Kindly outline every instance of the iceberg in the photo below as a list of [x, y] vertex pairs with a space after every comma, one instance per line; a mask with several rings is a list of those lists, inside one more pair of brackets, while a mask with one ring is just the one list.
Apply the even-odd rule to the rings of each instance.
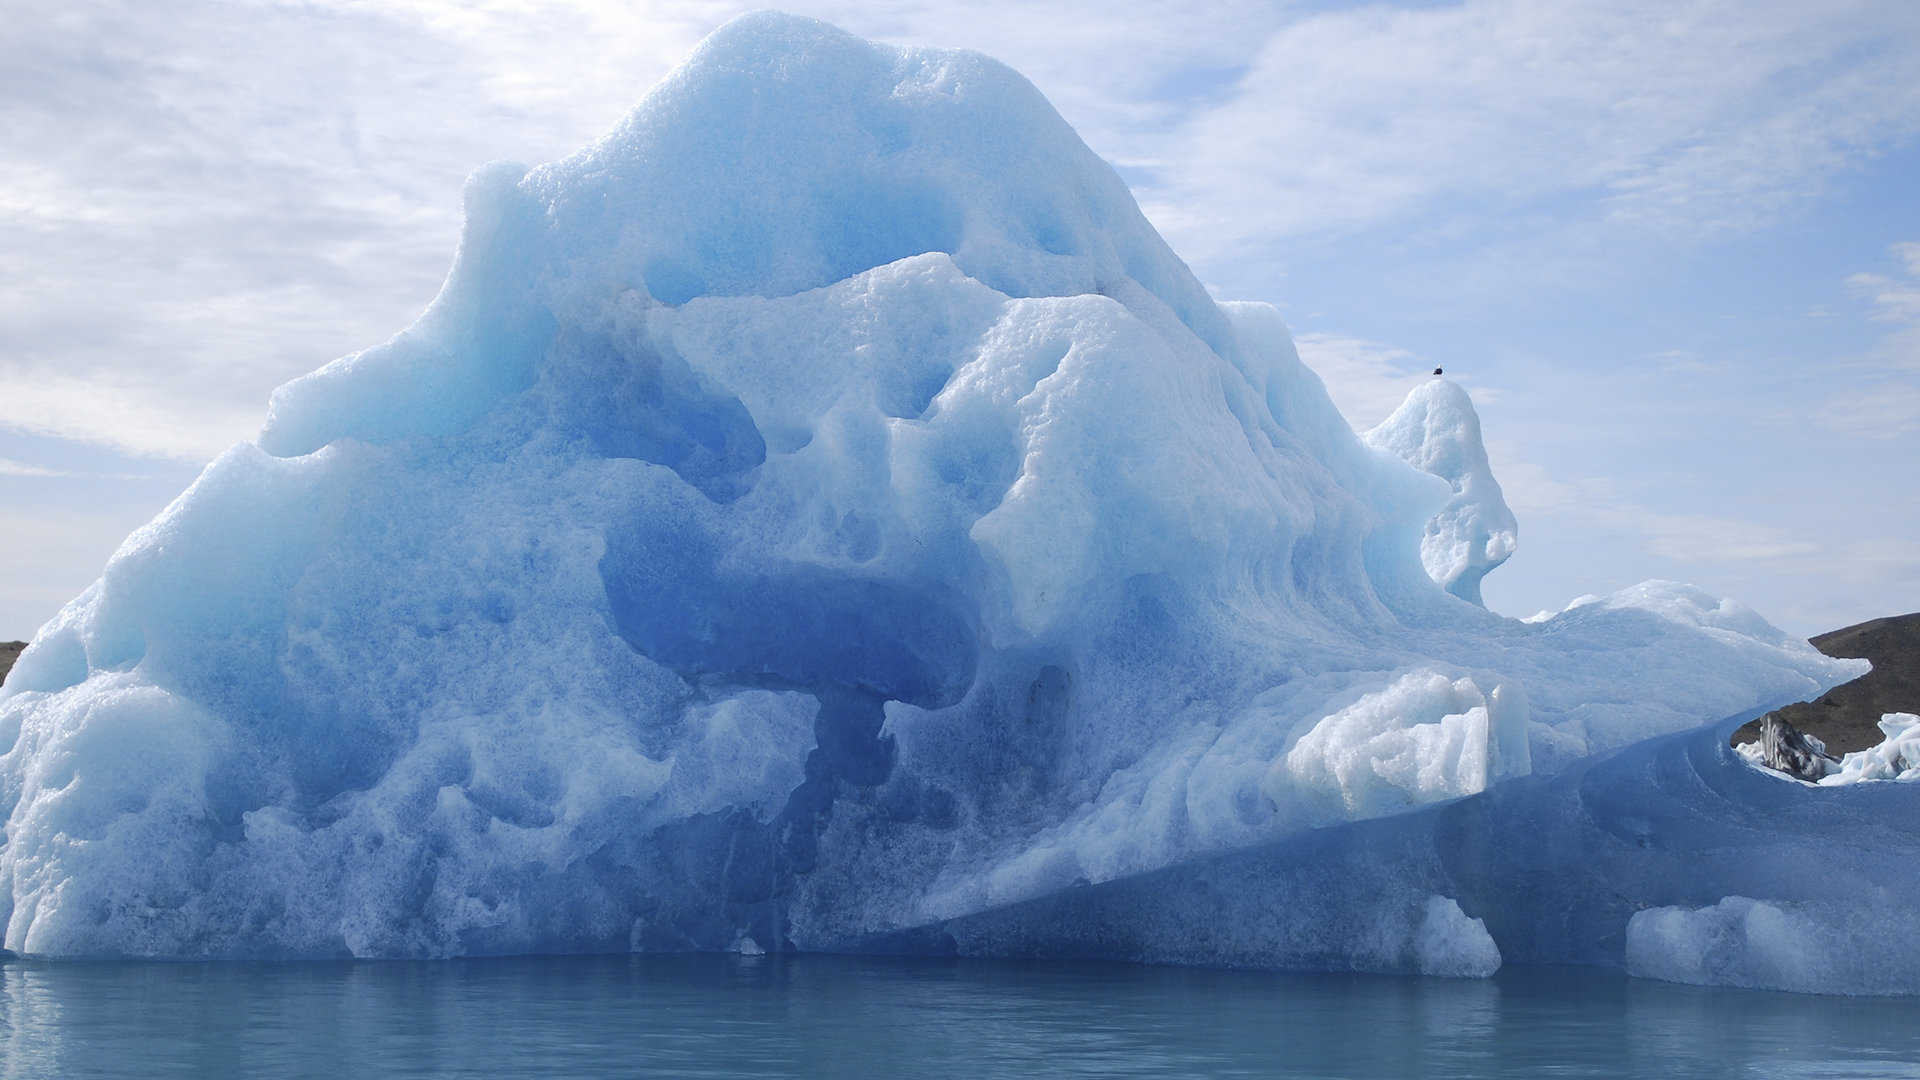
[[[759, 13], [723, 26], [606, 138], [555, 164], [483, 166], [465, 185], [465, 230], [443, 290], [411, 328], [276, 390], [259, 440], [232, 447], [110, 559], [99, 580], [43, 627], [0, 691], [0, 914], [6, 949], [42, 956], [435, 956], [546, 951], [883, 949], [1058, 954], [1484, 975], [1506, 960], [1627, 964], [1628, 921], [1638, 909], [1740, 896], [1818, 904], [1799, 878], [1645, 857], [1669, 825], [1695, 849], [1749, 852], [1752, 823], [1670, 781], [1659, 747], [1708, 787], [1758, 775], [1675, 735], [1814, 695], [1856, 674], [1738, 604], [1658, 581], [1522, 623], [1470, 603], [1515, 536], [1463, 390], [1434, 381], [1368, 440], [1347, 425], [1270, 305], [1215, 302], [1141, 214], [1125, 186], [1021, 76], [977, 53], [875, 46], [811, 20]], [[1861, 799], [1911, 815], [1910, 800], [1774, 785], [1767, 808], [1837, 795], [1833, 808], [1793, 812], [1795, 827], [1845, 829]], [[1858, 866], [1853, 885], [1912, 890], [1910, 858]]]

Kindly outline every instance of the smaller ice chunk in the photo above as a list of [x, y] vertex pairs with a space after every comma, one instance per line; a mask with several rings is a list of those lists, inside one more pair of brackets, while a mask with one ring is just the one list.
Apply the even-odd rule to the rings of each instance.
[[1452, 381], [1436, 377], [1416, 388], [1390, 417], [1364, 435], [1367, 444], [1394, 454], [1417, 468], [1447, 481], [1454, 494], [1427, 523], [1421, 545], [1421, 560], [1428, 574], [1451, 594], [1484, 607], [1480, 584], [1485, 575], [1505, 562], [1517, 548], [1518, 525], [1490, 468], [1476, 411], [1466, 391]]
[[1421, 974], [1446, 977], [1483, 978], [1492, 976], [1501, 967], [1502, 957], [1483, 920], [1467, 916], [1454, 899], [1434, 894], [1427, 901], [1423, 917], [1415, 933], [1413, 945], [1416, 968]]
[[1734, 752], [1751, 765], [1758, 767], [1764, 767], [1764, 749], [1762, 743], [1758, 740], [1734, 744]]
[[1734, 748], [1739, 755], [1751, 764], [1761, 766], [1806, 781], [1816, 781], [1837, 769], [1840, 759], [1828, 752], [1822, 739], [1794, 728], [1778, 713], [1769, 713], [1760, 722], [1760, 740], [1740, 744]]
[[1299, 798], [1331, 820], [1370, 817], [1482, 791], [1496, 781], [1529, 773], [1528, 702], [1517, 684], [1497, 684], [1488, 692], [1470, 677], [1455, 678], [1429, 668], [1406, 672], [1386, 686], [1317, 721], [1269, 771], [1263, 788], [1278, 807]]
[[1920, 781], [1920, 716], [1912, 713], [1887, 713], [1877, 722], [1884, 736], [1883, 741], [1876, 746], [1843, 755], [1838, 766], [1818, 782], [1823, 786], [1835, 786], [1870, 780]]
[[1885, 909], [1872, 906], [1800, 905], [1731, 896], [1705, 908], [1661, 907], [1636, 912], [1627, 923], [1626, 966], [1630, 975], [1673, 982], [1833, 994], [1908, 994], [1920, 992], [1920, 952], [1910, 947], [1920, 925], [1911, 909]]

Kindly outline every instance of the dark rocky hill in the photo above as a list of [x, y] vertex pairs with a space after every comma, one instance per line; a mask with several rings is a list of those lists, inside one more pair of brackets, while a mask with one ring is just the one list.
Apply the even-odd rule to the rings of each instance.
[[[1832, 657], [1865, 657], [1874, 664], [1871, 673], [1837, 687], [1814, 701], [1787, 706], [1775, 713], [1794, 728], [1823, 740], [1829, 753], [1837, 755], [1874, 746], [1883, 740], [1876, 723], [1884, 712], [1920, 712], [1920, 612], [1872, 620], [1810, 638], [1812, 645]], [[1760, 739], [1760, 720], [1740, 728], [1731, 740], [1736, 744]]]
[[15, 641], [0, 643], [0, 683], [3, 683], [13, 664], [28, 643]]

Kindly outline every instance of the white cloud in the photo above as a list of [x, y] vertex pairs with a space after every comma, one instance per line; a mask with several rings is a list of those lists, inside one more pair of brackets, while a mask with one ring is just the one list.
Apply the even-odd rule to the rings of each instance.
[[1891, 275], [1869, 272], [1856, 273], [1847, 278], [1847, 284], [1870, 303], [1870, 319], [1892, 327], [1863, 361], [1853, 364], [1845, 390], [1832, 395], [1818, 410], [1815, 417], [1830, 430], [1884, 440], [1920, 431], [1920, 241], [1891, 244], [1889, 251], [1900, 269]]
[[1897, 368], [1920, 371], [1920, 242], [1901, 242], [1890, 246], [1889, 251], [1901, 269], [1892, 276], [1867, 272], [1858, 273], [1848, 277], [1848, 284], [1869, 300], [1872, 306], [1871, 316], [1875, 321], [1894, 324], [1895, 329], [1880, 351], [1880, 356]]
[[1820, 556], [1826, 545], [1783, 528], [1758, 522], [1703, 514], [1676, 514], [1641, 511], [1631, 518], [1647, 536], [1647, 549], [1654, 554], [1680, 562], [1708, 565], [1729, 561], [1764, 562]]
[[1782, 0], [1580, 0], [1553, 4], [1518, 0], [1470, 0], [1412, 10], [1372, 5], [1296, 18], [1268, 38], [1233, 99], [1197, 118], [1188, 129], [1173, 182], [1148, 195], [1154, 214], [1199, 251], [1249, 250], [1298, 234], [1359, 228], [1424, 212], [1464, 218], [1488, 234], [1538, 216], [1560, 225], [1572, 219], [1687, 233], [1762, 223], [1860, 160], [1920, 130], [1920, 6], [1894, 0], [1807, 4]]
[[1646, 359], [1659, 371], [1675, 376], [1724, 374], [1729, 368], [1727, 360], [1720, 357], [1704, 357], [1695, 351], [1686, 349], [1669, 349], [1650, 354]]
[[1408, 350], [1374, 341], [1336, 334], [1311, 332], [1295, 335], [1295, 345], [1303, 362], [1320, 376], [1334, 402], [1356, 431], [1366, 432], [1390, 415], [1432, 367]]
[[1920, 325], [1920, 242], [1904, 242], [1891, 245], [1889, 250], [1904, 271], [1898, 277], [1868, 272], [1857, 273], [1848, 277], [1848, 284], [1867, 297], [1874, 308], [1872, 317], [1879, 321], [1908, 325]]
[[[38, 436], [49, 436], [105, 446], [133, 456], [166, 458], [195, 463], [207, 461], [232, 444], [255, 435], [265, 406], [254, 410], [222, 408], [218, 402], [171, 400], [149, 388], [107, 378], [42, 377], [9, 380], [5, 393], [0, 395], [0, 429]], [[64, 475], [56, 472], [15, 473], [11, 475]]]
[[55, 469], [0, 457], [0, 477], [47, 478], [62, 478], [74, 475], [67, 470]]
[[1781, 590], [1773, 607], [1765, 613], [1779, 625], [1797, 627], [1809, 634], [1841, 627], [1879, 615], [1903, 614], [1915, 607], [1912, 597], [1920, 596], [1920, 545], [1907, 538], [1869, 538], [1865, 539], [1838, 539], [1817, 556], [1764, 567], [1768, 579], [1790, 574], [1799, 586]]
[[1606, 476], [1559, 478], [1537, 464], [1515, 459], [1515, 447], [1503, 441], [1489, 441], [1490, 456], [1508, 502], [1525, 528], [1527, 520], [1548, 516], [1594, 528], [1633, 534], [1648, 554], [1701, 568], [1732, 562], [1772, 562], [1816, 556], [1825, 549], [1824, 538], [1764, 522], [1708, 513], [1677, 513], [1654, 510], [1621, 493], [1614, 479]]
[[1888, 439], [1920, 431], [1920, 385], [1890, 378], [1881, 381], [1867, 389], [1842, 393], [1829, 398], [1815, 414], [1819, 422], [1833, 431], [1877, 439]]

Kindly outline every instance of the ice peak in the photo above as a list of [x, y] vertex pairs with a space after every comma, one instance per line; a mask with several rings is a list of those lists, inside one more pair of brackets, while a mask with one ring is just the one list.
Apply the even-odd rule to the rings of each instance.
[[996, 60], [972, 51], [897, 47], [869, 42], [815, 20], [770, 11], [738, 17], [714, 32], [605, 139], [572, 158], [537, 171], [527, 182], [551, 205], [556, 231], [602, 218], [610, 228], [589, 256], [609, 277], [638, 277], [654, 299], [674, 305], [700, 295], [786, 295], [835, 282], [899, 259], [932, 251], [949, 253], [965, 273], [1010, 296], [1110, 295], [1133, 308], [1148, 296], [1218, 349], [1233, 339], [1203, 287], [1152, 228], [1113, 169], [1089, 148], [1028, 79]]
[[1399, 409], [1363, 437], [1370, 445], [1395, 454], [1415, 467], [1448, 481], [1454, 495], [1428, 522], [1422, 540], [1422, 561], [1430, 576], [1455, 596], [1483, 606], [1480, 581], [1510, 557], [1517, 545], [1517, 523], [1490, 468], [1482, 439], [1480, 422], [1466, 389], [1437, 373], [1411, 391]]
[[873, 44], [811, 19], [759, 12], [735, 19], [710, 36], [607, 136], [569, 158], [523, 173], [496, 164], [469, 188], [465, 237], [446, 286], [422, 326], [390, 344], [336, 362], [277, 391], [260, 445], [277, 456], [300, 456], [347, 435], [373, 442], [458, 430], [513, 392], [527, 388], [559, 327], [609, 324], [622, 303], [676, 307], [700, 297], [783, 297], [821, 288], [912, 256], [943, 252], [968, 277], [1010, 297], [1103, 295], [1175, 338], [1190, 331], [1224, 358], [1238, 355], [1238, 337], [1198, 280], [1153, 229], [1114, 170], [1088, 148], [1031, 83], [1007, 66], [975, 52]]

